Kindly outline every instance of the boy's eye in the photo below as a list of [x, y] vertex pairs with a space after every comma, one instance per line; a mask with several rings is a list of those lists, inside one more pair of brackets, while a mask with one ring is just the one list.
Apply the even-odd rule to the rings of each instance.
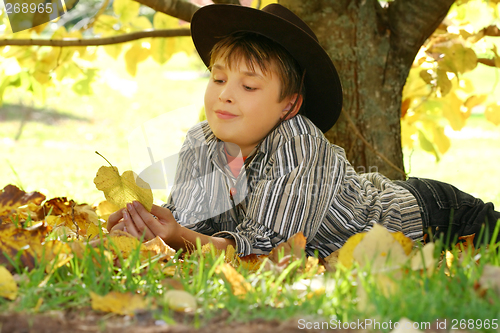
[[244, 85], [243, 84], [244, 89], [248, 91], [253, 91], [257, 89], [252, 87], [251, 87]]

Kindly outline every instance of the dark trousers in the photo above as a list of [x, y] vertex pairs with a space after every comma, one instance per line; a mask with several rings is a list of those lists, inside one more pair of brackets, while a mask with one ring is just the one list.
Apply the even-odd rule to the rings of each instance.
[[[399, 185], [407, 189], [415, 196], [420, 207], [424, 232], [424, 238], [429, 237], [435, 239], [442, 237], [445, 242], [449, 245], [454, 244], [460, 236], [464, 236], [475, 234], [474, 241], [474, 245], [478, 246], [479, 240], [482, 244], [490, 242], [497, 223], [500, 223], [500, 212], [495, 211], [493, 203], [485, 203], [480, 199], [476, 198], [471, 195], [464, 192], [449, 184], [434, 180], [422, 178], [411, 177], [405, 181], [394, 181]], [[500, 232], [495, 241], [500, 243]], [[483, 229], [481, 240], [478, 239], [481, 233], [481, 228], [485, 228]]]

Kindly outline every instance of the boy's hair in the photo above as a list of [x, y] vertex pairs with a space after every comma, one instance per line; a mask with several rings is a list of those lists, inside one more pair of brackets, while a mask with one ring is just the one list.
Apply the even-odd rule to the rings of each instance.
[[305, 101], [305, 89], [301, 87], [302, 71], [298, 63], [284, 47], [262, 35], [250, 32], [235, 32], [224, 38], [214, 45], [210, 54], [210, 63], [209, 70], [211, 70], [213, 65], [217, 59], [224, 59], [229, 68], [243, 60], [248, 68], [253, 71], [256, 63], [266, 76], [273, 71], [277, 74], [281, 84], [281, 90], [279, 98], [279, 103], [285, 98], [296, 93], [300, 94]]

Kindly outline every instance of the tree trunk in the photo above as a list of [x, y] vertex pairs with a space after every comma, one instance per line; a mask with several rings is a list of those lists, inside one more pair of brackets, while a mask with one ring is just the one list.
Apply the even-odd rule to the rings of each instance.
[[377, 0], [280, 0], [279, 3], [290, 9], [305, 21], [317, 35], [320, 43], [331, 57], [340, 75], [344, 92], [343, 113], [334, 127], [325, 134], [329, 141], [344, 148], [350, 162], [359, 173], [377, 171], [392, 179], [405, 179], [400, 130], [400, 120], [402, 91], [414, 58], [423, 42], [430, 36], [448, 12], [453, 0], [395, 0], [383, 9]]

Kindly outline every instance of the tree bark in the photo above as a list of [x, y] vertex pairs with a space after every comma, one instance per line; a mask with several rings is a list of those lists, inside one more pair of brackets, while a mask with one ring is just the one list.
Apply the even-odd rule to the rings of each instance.
[[155, 10], [180, 19], [190, 23], [193, 14], [201, 7], [186, 0], [133, 0], [139, 3], [149, 7]]
[[377, 171], [392, 179], [405, 179], [401, 140], [400, 122], [402, 91], [414, 58], [423, 42], [430, 36], [446, 15], [454, 0], [394, 0], [383, 8], [377, 0], [279, 0], [281, 4], [292, 10], [308, 24], [316, 34], [320, 43], [331, 57], [340, 75], [344, 92], [343, 113], [334, 127], [324, 134], [331, 142], [344, 148], [350, 162], [358, 172], [372, 172]]

